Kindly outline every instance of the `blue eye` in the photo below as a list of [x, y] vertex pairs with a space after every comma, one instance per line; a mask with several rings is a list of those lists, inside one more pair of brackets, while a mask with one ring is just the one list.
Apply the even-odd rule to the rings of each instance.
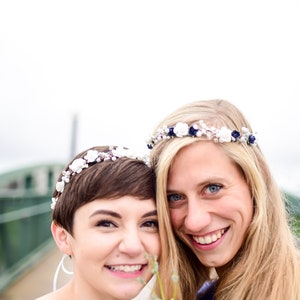
[[183, 199], [183, 197], [179, 194], [171, 194], [167, 195], [167, 198], [168, 202], [177, 202]]
[[213, 194], [217, 192], [221, 189], [222, 186], [217, 184], [209, 184], [206, 189], [206, 193], [207, 192], [211, 194]]

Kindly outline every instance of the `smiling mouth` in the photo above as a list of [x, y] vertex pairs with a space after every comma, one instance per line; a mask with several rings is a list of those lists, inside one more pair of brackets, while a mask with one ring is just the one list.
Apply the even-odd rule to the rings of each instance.
[[141, 265], [139, 264], [137, 265], [122, 265], [106, 266], [108, 269], [114, 272], [118, 272], [131, 273], [139, 272], [143, 267], [145, 265]]
[[206, 245], [211, 244], [215, 242], [221, 238], [228, 229], [229, 227], [225, 229], [221, 229], [213, 233], [214, 234], [210, 234], [203, 236], [192, 236], [193, 240], [199, 244], [202, 245]]

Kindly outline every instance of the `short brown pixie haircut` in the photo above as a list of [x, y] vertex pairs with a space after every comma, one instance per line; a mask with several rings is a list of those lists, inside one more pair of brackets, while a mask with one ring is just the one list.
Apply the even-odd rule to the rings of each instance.
[[[155, 199], [156, 190], [155, 183], [155, 175], [154, 170], [147, 165], [143, 160], [125, 157], [121, 157], [113, 161], [109, 160], [93, 164], [79, 173], [74, 175], [66, 185], [62, 194], [58, 196], [58, 192], [54, 189], [53, 197], [59, 197], [52, 214], [52, 220], [72, 234], [73, 220], [76, 210], [85, 204], [97, 199], [105, 198], [106, 199], [114, 199], [129, 195], [142, 200], [149, 199]], [[75, 159], [83, 157], [88, 150], [96, 150], [100, 152], [108, 152], [111, 148], [107, 146], [95, 146], [84, 151], [76, 155], [67, 165], [65, 171]], [[57, 181], [61, 181], [62, 175], [60, 175]]]

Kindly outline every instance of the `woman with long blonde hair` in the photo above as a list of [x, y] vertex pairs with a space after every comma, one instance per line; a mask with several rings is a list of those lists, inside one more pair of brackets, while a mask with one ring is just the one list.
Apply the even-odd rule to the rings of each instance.
[[[162, 120], [153, 133], [148, 143], [151, 150], [150, 162], [155, 167], [157, 180], [157, 206], [159, 223], [170, 229], [166, 234], [169, 242], [163, 253], [168, 251], [179, 276], [179, 299], [183, 299], [254, 300], [266, 299], [279, 300], [300, 300], [300, 279], [299, 246], [291, 227], [291, 220], [286, 208], [284, 196], [274, 179], [259, 145], [256, 135], [241, 111], [229, 101], [216, 99], [192, 102], [181, 107]], [[162, 272], [169, 267], [165, 265], [160, 265]], [[208, 290], [203, 289], [208, 284]], [[173, 230], [168, 227], [169, 222]]]

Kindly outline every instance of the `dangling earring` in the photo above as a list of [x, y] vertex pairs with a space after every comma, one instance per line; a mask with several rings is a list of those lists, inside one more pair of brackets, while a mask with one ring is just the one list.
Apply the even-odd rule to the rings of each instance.
[[64, 261], [66, 257], [70, 257], [68, 255], [64, 254], [56, 269], [53, 281], [53, 291], [56, 291], [57, 287], [57, 282], [58, 274], [60, 270], [61, 267], [62, 269], [65, 273], [69, 275], [73, 275], [74, 272], [67, 270], [65, 266], [64, 265]]

